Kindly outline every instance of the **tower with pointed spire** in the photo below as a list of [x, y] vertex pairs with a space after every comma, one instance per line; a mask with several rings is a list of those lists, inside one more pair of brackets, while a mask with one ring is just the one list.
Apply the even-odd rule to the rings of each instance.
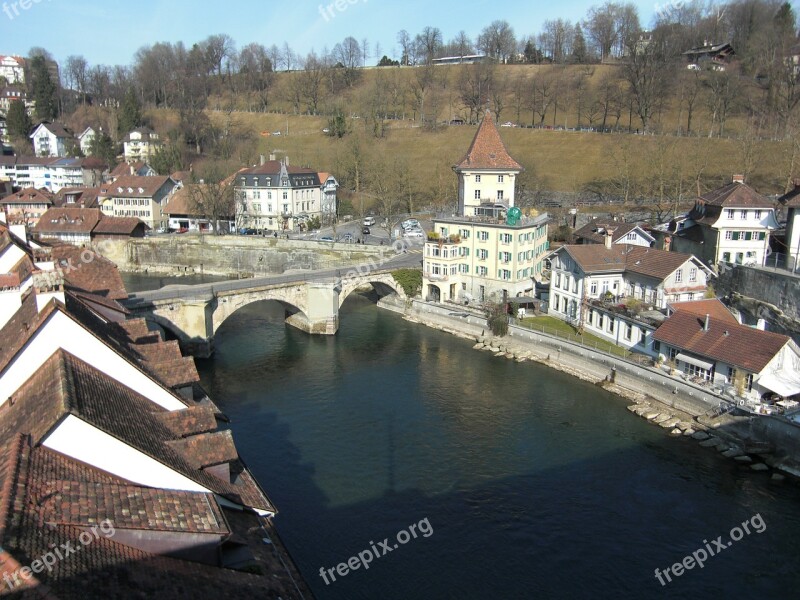
[[515, 200], [516, 178], [525, 169], [508, 153], [495, 124], [491, 112], [487, 110], [467, 152], [453, 168], [459, 180], [458, 213], [462, 216], [495, 216], [498, 212], [514, 206]]

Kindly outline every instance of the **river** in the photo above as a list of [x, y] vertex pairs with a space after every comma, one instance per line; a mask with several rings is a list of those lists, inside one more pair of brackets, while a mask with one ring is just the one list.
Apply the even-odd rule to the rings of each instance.
[[[255, 303], [236, 312], [218, 331], [215, 357], [198, 363], [204, 383], [230, 419], [239, 451], [278, 507], [277, 527], [318, 599], [510, 598], [683, 597], [708, 594], [728, 598], [783, 598], [800, 584], [800, 488], [788, 482], [776, 483], [686, 439], [675, 439], [625, 410], [626, 402], [606, 391], [540, 365], [517, 363], [472, 350], [470, 343], [404, 320], [355, 294], [342, 306], [340, 332], [334, 337], [312, 337], [283, 324], [283, 309], [274, 303]], [[662, 571], [723, 536], [747, 520], [751, 532], [703, 563], [666, 580]], [[344, 575], [327, 571], [375, 545], [379, 558]], [[396, 536], [414, 523], [421, 534]], [[664, 587], [654, 575], [661, 568]]]

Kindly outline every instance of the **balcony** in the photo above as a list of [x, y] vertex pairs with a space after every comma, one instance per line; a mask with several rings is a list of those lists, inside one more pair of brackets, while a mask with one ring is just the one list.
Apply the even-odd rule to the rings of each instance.
[[449, 275], [445, 274], [434, 274], [430, 272], [424, 271], [422, 276], [430, 281], [444, 282], [449, 280]]

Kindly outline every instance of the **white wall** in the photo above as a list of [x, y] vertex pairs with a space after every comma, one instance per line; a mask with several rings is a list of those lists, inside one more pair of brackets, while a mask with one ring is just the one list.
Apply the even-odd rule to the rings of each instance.
[[0, 274], [10, 273], [14, 266], [25, 256], [25, 252], [16, 245], [17, 244], [11, 243], [0, 256]]
[[73, 415], [69, 415], [41, 444], [46, 447], [138, 484], [160, 489], [168, 489], [210, 493], [211, 491], [183, 475]]
[[61, 348], [106, 374], [113, 379], [136, 391], [156, 404], [168, 410], [180, 410], [187, 407], [175, 395], [127, 361], [83, 327], [57, 309], [48, 319], [20, 353], [0, 376], [0, 405], [4, 404], [41, 366], [50, 357]]

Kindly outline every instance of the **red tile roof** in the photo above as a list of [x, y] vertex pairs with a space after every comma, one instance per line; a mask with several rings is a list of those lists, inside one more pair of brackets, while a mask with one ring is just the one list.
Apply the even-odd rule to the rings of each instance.
[[64, 234], [73, 233], [90, 235], [102, 216], [101, 210], [95, 208], [52, 208], [43, 214], [34, 228], [34, 232], [40, 234]]
[[606, 232], [610, 230], [613, 231], [612, 238], [615, 243], [623, 238], [629, 233], [640, 226], [635, 223], [631, 223], [611, 221], [605, 221], [598, 219], [594, 219], [588, 223], [575, 231], [573, 235], [576, 240], [584, 240], [584, 243], [604, 243]]
[[662, 280], [666, 278], [688, 261], [693, 259], [692, 255], [633, 245], [614, 244], [610, 249], [598, 244], [570, 245], [564, 246], [559, 250], [568, 252], [586, 274], [610, 272], [630, 272]]
[[705, 316], [699, 316], [691, 311], [679, 310], [666, 320], [656, 331], [653, 336], [655, 340], [686, 351], [714, 360], [726, 363], [753, 373], [761, 373], [767, 365], [790, 340], [787, 336], [755, 329], [720, 319], [709, 317], [709, 330], [704, 330]]
[[708, 299], [670, 303], [668, 307], [675, 311], [685, 311], [700, 317], [704, 318], [707, 313], [711, 317], [722, 322], [739, 324], [735, 317], [719, 299]]
[[455, 167], [459, 169], [494, 169], [523, 171], [523, 167], [510, 156], [502, 140], [493, 120], [491, 113], [487, 110], [483, 120], [466, 154]]
[[18, 192], [8, 195], [0, 200], [0, 204], [6, 205], [21, 204], [44, 204], [50, 206], [53, 204], [53, 195], [49, 192], [45, 190], [41, 190], [34, 188], [26, 188]]
[[709, 192], [701, 196], [698, 201], [703, 204], [729, 208], [727, 207], [744, 208], [763, 208], [767, 209], [773, 207], [773, 203], [764, 196], [758, 193], [748, 185], [744, 183], [733, 182]]
[[106, 198], [122, 197], [125, 198], [151, 198], [157, 194], [164, 186], [175, 187], [175, 182], [168, 176], [138, 176], [126, 175], [118, 178], [113, 183], [103, 184], [100, 188], [100, 196]]
[[67, 288], [116, 300], [126, 299], [128, 295], [117, 266], [109, 260], [87, 248], [81, 248], [67, 244], [58, 244], [53, 246], [51, 252], [53, 261], [63, 272]]

